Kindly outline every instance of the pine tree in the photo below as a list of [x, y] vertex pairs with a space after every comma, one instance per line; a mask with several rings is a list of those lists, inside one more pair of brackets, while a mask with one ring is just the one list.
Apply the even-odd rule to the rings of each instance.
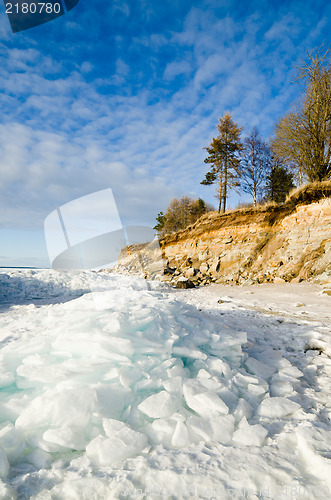
[[240, 169], [240, 162], [238, 155], [242, 148], [240, 140], [240, 134], [242, 129], [233, 121], [230, 114], [226, 113], [223, 117], [219, 119], [219, 123], [217, 127], [219, 135], [213, 139], [209, 147], [203, 148], [207, 150], [209, 156], [203, 161], [212, 165], [211, 170], [205, 174], [205, 179], [200, 183], [204, 185], [209, 185], [219, 182], [219, 204], [218, 211], [225, 212], [228, 190], [239, 185]]
[[276, 161], [273, 165], [269, 174], [267, 178], [266, 188], [267, 198], [268, 199], [277, 203], [283, 203], [285, 200], [288, 193], [295, 187], [293, 181], [293, 174], [287, 171], [287, 169]]
[[162, 233], [165, 223], [166, 218], [162, 211], [160, 212], [159, 212], [156, 218], [157, 224], [152, 228], [158, 231], [160, 233]]

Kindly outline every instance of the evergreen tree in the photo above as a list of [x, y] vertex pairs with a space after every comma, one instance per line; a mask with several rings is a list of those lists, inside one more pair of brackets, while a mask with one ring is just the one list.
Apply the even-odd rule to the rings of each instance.
[[230, 114], [226, 113], [223, 117], [219, 119], [219, 123], [217, 127], [219, 135], [213, 139], [209, 147], [203, 148], [207, 150], [209, 156], [203, 162], [211, 164], [211, 170], [205, 174], [205, 179], [200, 183], [204, 185], [210, 185], [218, 182], [219, 186], [219, 204], [218, 211], [225, 212], [228, 190], [239, 185], [240, 169], [240, 162], [238, 155], [242, 148], [240, 140], [240, 134], [242, 129], [233, 121]]
[[249, 194], [253, 197], [254, 205], [256, 205], [258, 199], [262, 193], [264, 185], [270, 165], [271, 155], [268, 145], [261, 138], [257, 129], [254, 127], [249, 136], [244, 141], [241, 156], [241, 184], [243, 191]]
[[160, 211], [156, 218], [157, 224], [152, 228], [158, 231], [160, 233], [162, 232], [164, 227], [166, 218], [162, 211]]
[[267, 175], [266, 191], [268, 200], [273, 201], [277, 203], [283, 203], [291, 189], [295, 188], [293, 181], [293, 174], [287, 170], [284, 166], [276, 163], [274, 163], [268, 176]]

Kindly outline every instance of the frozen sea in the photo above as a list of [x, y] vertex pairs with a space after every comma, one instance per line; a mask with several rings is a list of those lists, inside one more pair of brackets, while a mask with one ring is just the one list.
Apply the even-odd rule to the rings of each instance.
[[0, 269], [0, 499], [77, 500], [142, 499], [327, 499], [331, 498], [331, 320], [330, 295], [320, 286], [310, 284], [231, 287], [217, 285], [189, 290], [175, 290], [162, 283], [105, 273], [87, 272], [59, 272], [51, 270]]

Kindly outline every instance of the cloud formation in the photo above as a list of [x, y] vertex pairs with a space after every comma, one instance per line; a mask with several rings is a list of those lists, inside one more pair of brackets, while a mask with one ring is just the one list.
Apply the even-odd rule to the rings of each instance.
[[41, 228], [44, 218], [59, 205], [101, 189], [112, 187], [122, 218], [129, 223], [152, 223], [158, 211], [165, 210], [172, 197], [184, 194], [199, 196], [213, 203], [213, 190], [199, 185], [205, 173], [204, 150], [216, 133], [217, 119], [226, 111], [230, 111], [237, 122], [247, 130], [256, 125], [267, 139], [274, 123], [289, 107], [301, 89], [291, 84], [295, 74], [294, 66], [305, 53], [330, 38], [327, 20], [330, 16], [331, 7], [322, 2], [306, 2], [304, 13], [298, 3], [248, 2], [189, 1], [175, 2], [168, 0], [159, 4], [146, 0], [109, 3], [103, 0], [94, 8], [82, 2], [67, 16], [24, 34], [11, 35], [2, 18], [0, 25], [1, 90], [0, 155], [0, 225], [9, 228]]

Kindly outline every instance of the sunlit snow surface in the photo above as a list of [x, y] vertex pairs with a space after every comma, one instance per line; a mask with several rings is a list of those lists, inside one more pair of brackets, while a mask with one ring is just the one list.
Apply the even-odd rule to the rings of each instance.
[[[97, 273], [59, 273], [55, 271], [4, 270], [0, 275], [0, 475], [0, 498], [43, 499], [174, 498], [329, 498], [331, 490], [330, 418], [331, 414], [330, 380], [331, 361], [328, 355], [329, 324], [265, 314], [244, 307], [238, 302], [225, 299], [221, 305], [209, 290], [175, 291], [156, 281], [147, 286], [144, 280]], [[315, 350], [303, 351], [310, 340], [323, 347], [324, 353]]]

